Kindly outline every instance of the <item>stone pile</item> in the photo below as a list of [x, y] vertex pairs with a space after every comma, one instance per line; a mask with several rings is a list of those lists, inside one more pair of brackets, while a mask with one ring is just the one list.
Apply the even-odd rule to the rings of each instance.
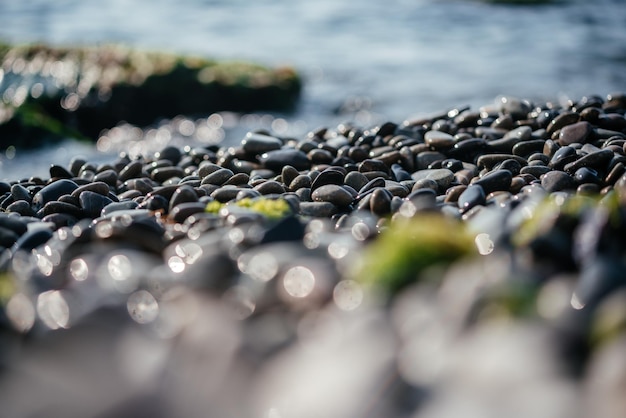
[[[4, 354], [0, 398], [12, 399], [13, 416], [46, 409], [64, 416], [149, 412], [153, 416], [325, 416], [514, 416], [525, 417], [619, 416], [624, 410], [626, 363], [621, 353], [626, 343], [626, 280], [626, 95], [590, 96], [565, 104], [536, 104], [508, 96], [477, 110], [458, 108], [424, 117], [362, 129], [348, 124], [316, 130], [301, 138], [283, 138], [266, 131], [249, 132], [237, 147], [165, 147], [152, 155], [131, 157], [124, 153], [108, 164], [95, 164], [77, 157], [66, 166], [51, 166], [49, 178], [28, 178], [0, 184], [0, 229]], [[60, 403], [85, 382], [87, 369], [103, 377], [81, 402]], [[36, 376], [52, 371], [77, 382], [48, 392]], [[42, 356], [40, 371], [30, 367]]]

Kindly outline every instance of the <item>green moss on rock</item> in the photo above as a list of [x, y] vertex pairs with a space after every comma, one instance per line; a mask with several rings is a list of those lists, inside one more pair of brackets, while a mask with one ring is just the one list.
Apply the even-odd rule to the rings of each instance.
[[458, 259], [475, 251], [473, 241], [462, 224], [439, 215], [424, 215], [401, 221], [395, 222], [386, 230], [370, 245], [365, 249], [362, 260], [359, 266], [353, 273], [354, 279], [362, 283], [374, 286], [393, 293], [418, 280], [421, 273], [428, 268], [442, 265], [446, 266]]
[[[123, 121], [144, 127], [162, 118], [171, 118], [178, 115], [208, 114], [219, 111], [251, 112], [256, 111], [288, 111], [294, 108], [301, 90], [301, 80], [293, 68], [270, 68], [248, 62], [219, 62], [202, 58], [136, 50], [118, 45], [67, 48], [42, 45], [8, 46], [0, 43], [0, 107], [0, 147], [11, 145], [38, 145], [32, 138], [47, 134], [52, 137], [83, 136], [95, 139], [103, 129], [112, 127]], [[33, 118], [50, 123], [31, 123]], [[57, 129], [60, 123], [65, 129]]]

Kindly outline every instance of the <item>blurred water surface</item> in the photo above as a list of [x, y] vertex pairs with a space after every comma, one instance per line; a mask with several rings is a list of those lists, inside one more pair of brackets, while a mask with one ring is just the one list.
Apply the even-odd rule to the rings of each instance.
[[[106, 2], [71, 0], [30, 0], [26, 2], [0, 2], [0, 39], [16, 43], [42, 41], [56, 45], [118, 42], [141, 48], [232, 59], [248, 59], [271, 65], [293, 65], [303, 73], [306, 85], [301, 104], [293, 115], [281, 115], [290, 126], [302, 130], [349, 120], [365, 125], [384, 120], [400, 121], [416, 113], [431, 112], [462, 105], [478, 106], [491, 102], [499, 93], [537, 100], [559, 100], [626, 90], [626, 3], [620, 0], [571, 0], [531, 6], [496, 5], [472, 0], [403, 0], [373, 1], [321, 0], [313, 2], [280, 0], [260, 0], [252, 2], [240, 0], [113, 0]], [[96, 151], [88, 147], [63, 144], [66, 153], [29, 153], [27, 162], [37, 161], [59, 155], [60, 163], [66, 163], [72, 154]], [[24, 165], [23, 153], [19, 151], [12, 160], [1, 156], [0, 179]], [[238, 132], [225, 138], [233, 144], [241, 139]]]

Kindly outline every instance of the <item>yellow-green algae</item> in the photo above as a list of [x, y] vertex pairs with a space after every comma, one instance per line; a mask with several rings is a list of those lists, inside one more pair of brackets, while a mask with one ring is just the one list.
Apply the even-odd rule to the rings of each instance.
[[584, 213], [590, 210], [594, 210], [600, 208], [607, 210], [609, 214], [609, 219], [613, 226], [618, 226], [622, 221], [621, 217], [618, 212], [619, 204], [618, 196], [614, 193], [604, 196], [590, 196], [572, 195], [567, 197], [557, 196], [551, 196], [547, 197], [540, 202], [536, 206], [521, 225], [512, 238], [512, 244], [518, 247], [523, 247], [528, 245], [531, 241], [539, 236], [550, 232], [557, 222], [564, 222], [565, 218], [575, 223], [579, 222]]
[[234, 205], [238, 207], [245, 208], [251, 211], [262, 215], [271, 220], [275, 220], [280, 219], [291, 214], [292, 210], [287, 201], [281, 198], [276, 199], [262, 198], [246, 198], [230, 203], [222, 203], [215, 201], [208, 203], [205, 209], [206, 212], [211, 213], [218, 214], [221, 209], [229, 205]]
[[418, 280], [420, 274], [427, 268], [441, 265], [446, 266], [462, 257], [476, 252], [473, 240], [467, 231], [463, 223], [437, 214], [426, 214], [407, 219], [399, 219], [391, 224], [389, 228], [383, 231], [377, 239], [364, 249], [362, 261], [353, 273], [354, 279], [364, 284], [378, 287], [393, 293]]

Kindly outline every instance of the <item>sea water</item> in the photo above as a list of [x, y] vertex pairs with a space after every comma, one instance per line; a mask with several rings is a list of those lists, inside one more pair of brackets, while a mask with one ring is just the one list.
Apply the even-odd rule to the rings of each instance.
[[[272, 66], [291, 65], [303, 74], [305, 85], [301, 102], [293, 114], [275, 116], [297, 131], [349, 121], [365, 125], [387, 120], [399, 122], [416, 114], [465, 105], [475, 107], [492, 102], [497, 95], [503, 94], [538, 100], [574, 100], [584, 95], [626, 91], [626, 2], [619, 0], [562, 0], [539, 5], [512, 6], [475, 0], [326, 0], [306, 1], [284, 0], [111, 0], [103, 3], [89, 0], [31, 0], [27, 1], [0, 1], [0, 39], [13, 43], [44, 42], [54, 45], [94, 44], [116, 42], [139, 48], [205, 56], [210, 58], [251, 60]], [[41, 151], [0, 155], [0, 179], [18, 175], [45, 174], [50, 163], [66, 164], [74, 154], [98, 157], [95, 146], [68, 143]], [[239, 130], [225, 135], [225, 143], [236, 143], [241, 139]]]

